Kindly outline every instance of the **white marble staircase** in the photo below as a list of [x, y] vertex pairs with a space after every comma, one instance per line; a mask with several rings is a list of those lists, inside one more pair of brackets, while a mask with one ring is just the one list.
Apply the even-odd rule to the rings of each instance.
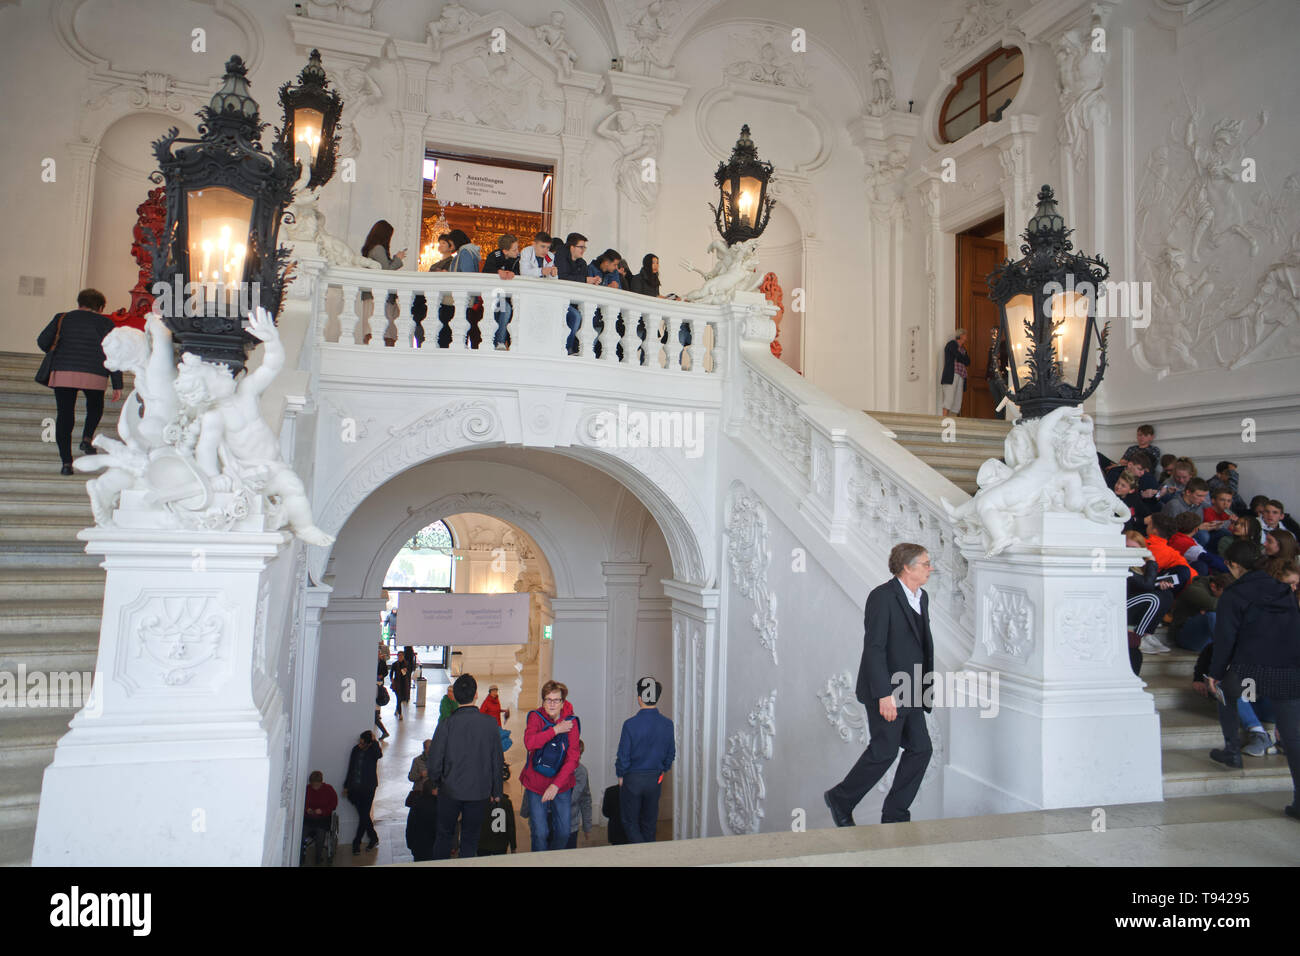
[[902, 446], [968, 493], [973, 495], [977, 489], [976, 476], [980, 465], [989, 458], [1002, 458], [1005, 437], [1011, 426], [1004, 421], [967, 418], [953, 418], [953, 428], [945, 429], [943, 418], [937, 415], [868, 411], [868, 415], [890, 431]]
[[[0, 352], [0, 670], [9, 675], [61, 672], [92, 672], [95, 666], [105, 574], [76, 538], [77, 532], [93, 523], [83, 475], [62, 476], [55, 444], [41, 440], [55, 414], [52, 392], [33, 381], [39, 355]], [[54, 746], [82, 701], [76, 698], [69, 706], [0, 706], [0, 865], [22, 865], [30, 860], [43, 771], [53, 757]], [[107, 404], [100, 431], [114, 429], [119, 405]], [[73, 441], [79, 442], [82, 405]]]
[[[1192, 687], [1192, 677], [1196, 654], [1175, 648], [1167, 655], [1146, 654], [1140, 675], [1155, 700], [1161, 722], [1163, 789], [1165, 798], [1188, 796], [1283, 790], [1290, 792], [1292, 785], [1286, 758], [1280, 755], [1260, 757], [1243, 756], [1243, 768], [1235, 771], [1209, 759], [1209, 750], [1222, 746], [1223, 741], [1213, 701], [1197, 694]], [[1162, 629], [1156, 636], [1164, 641]]]

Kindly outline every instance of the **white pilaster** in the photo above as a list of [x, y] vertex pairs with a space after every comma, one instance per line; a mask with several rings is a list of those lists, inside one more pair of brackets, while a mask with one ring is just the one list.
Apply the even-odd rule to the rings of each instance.
[[267, 567], [290, 539], [289, 533], [162, 531], [93, 528], [80, 533], [90, 553], [103, 555], [107, 576], [96, 680], [90, 700], [74, 718], [44, 777], [33, 857], [35, 865], [121, 866], [126, 865], [261, 865], [280, 856], [284, 834], [271, 831], [267, 807], [279, 804], [285, 727], [283, 704], [268, 663], [267, 608], [271, 587]]
[[674, 839], [696, 838], [708, 835], [708, 808], [712, 790], [710, 783], [718, 733], [718, 715], [722, 706], [719, 613], [721, 591], [667, 578], [663, 582], [666, 597], [671, 601], [673, 645], [673, 717], [677, 739], [677, 755], [673, 770]]
[[953, 708], [951, 715], [949, 759], [944, 786], [945, 816], [959, 816], [1008, 811], [1157, 801], [1162, 799], [1160, 727], [1153, 700], [1129, 666], [1127, 643], [1125, 580], [1130, 557], [1116, 531], [1078, 515], [1050, 512], [1032, 518], [1034, 535], [1047, 544], [1015, 547], [991, 559], [978, 547], [962, 546], [969, 563], [976, 601], [976, 643], [966, 669], [997, 674], [1000, 683], [989, 699]]

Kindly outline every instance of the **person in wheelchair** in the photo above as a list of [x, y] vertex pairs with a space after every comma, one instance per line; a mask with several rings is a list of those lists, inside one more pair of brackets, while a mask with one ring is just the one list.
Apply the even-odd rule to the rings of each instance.
[[303, 834], [303, 844], [304, 850], [309, 840], [315, 843], [315, 863], [320, 864], [322, 848], [328, 843], [331, 834], [333, 816], [338, 804], [338, 797], [334, 788], [325, 782], [322, 771], [313, 771], [309, 777], [309, 784], [306, 792]]

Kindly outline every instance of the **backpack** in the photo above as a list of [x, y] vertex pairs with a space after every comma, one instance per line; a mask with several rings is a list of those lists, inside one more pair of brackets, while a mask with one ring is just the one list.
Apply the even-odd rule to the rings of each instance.
[[[568, 732], [556, 735], [556, 736], [530, 755], [532, 768], [541, 775], [548, 778], [555, 777], [564, 763], [569, 744]], [[541, 717], [547, 727], [553, 727], [559, 721], [552, 721], [540, 710], [533, 711]], [[570, 715], [575, 726], [580, 732], [580, 723], [577, 715]]]

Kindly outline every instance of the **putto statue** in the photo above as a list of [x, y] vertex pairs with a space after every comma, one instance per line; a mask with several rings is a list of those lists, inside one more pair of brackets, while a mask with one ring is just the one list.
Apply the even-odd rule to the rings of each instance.
[[1005, 440], [1005, 463], [992, 458], [982, 465], [976, 478], [980, 489], [971, 500], [956, 508], [944, 499], [945, 510], [963, 534], [971, 537], [982, 535], [990, 557], [998, 554], [1019, 543], [1034, 544], [1033, 535], [1021, 527], [1022, 520], [1030, 514], [1051, 511], [1074, 513], [1101, 524], [1121, 524], [1130, 517], [1129, 510], [1106, 486], [1097, 461], [1092, 419], [1077, 406], [1060, 406], [1041, 419], [1028, 420], [1015, 425]]
[[105, 454], [81, 457], [74, 466], [80, 471], [104, 471], [87, 485], [97, 525], [117, 524], [115, 514], [126, 493], [133, 494], [133, 510], [146, 512], [152, 526], [224, 531], [253, 514], [264, 514], [271, 530], [287, 525], [305, 543], [327, 547], [334, 539], [315, 526], [303, 483], [281, 457], [278, 439], [261, 416], [258, 399], [283, 368], [285, 355], [274, 320], [259, 307], [249, 319], [248, 331], [266, 344], [262, 365], [237, 383], [226, 366], [206, 362], [187, 352], [178, 366], [173, 361], [171, 334], [156, 313], [146, 317], [146, 334], [126, 327], [115, 330], [103, 341], [107, 368], [133, 372], [136, 384], [121, 414], [118, 427], [120, 441], [99, 435], [94, 442]]
[[721, 304], [733, 300], [738, 293], [756, 291], [761, 284], [758, 266], [758, 237], [729, 246], [720, 240], [714, 240], [707, 249], [717, 258], [714, 267], [706, 272], [695, 267], [687, 260], [681, 260], [679, 265], [702, 276], [705, 281], [701, 287], [683, 296], [684, 300], [706, 304]]
[[552, 11], [550, 21], [534, 28], [534, 32], [539, 42], [548, 47], [556, 59], [564, 75], [568, 76], [572, 74], [577, 60], [577, 53], [566, 38], [564, 27], [565, 17], [563, 11]]

